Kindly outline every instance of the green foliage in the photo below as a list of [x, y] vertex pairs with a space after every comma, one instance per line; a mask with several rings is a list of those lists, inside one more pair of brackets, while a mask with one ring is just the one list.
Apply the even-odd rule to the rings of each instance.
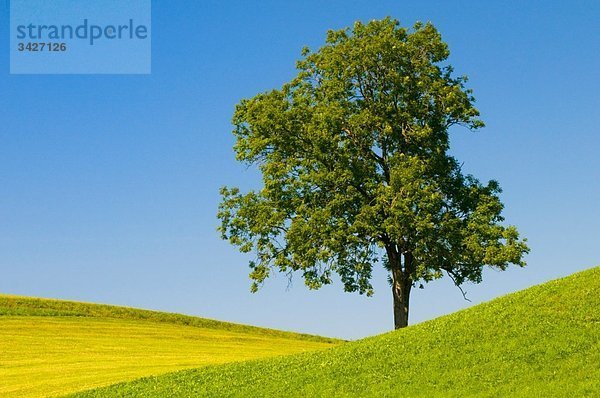
[[28, 398], [56, 396], [147, 376], [215, 364], [289, 354], [330, 347], [338, 341], [330, 339], [215, 321], [201, 318], [121, 307], [0, 295], [0, 396], [4, 398]]
[[496, 180], [483, 184], [471, 175], [464, 175], [457, 160], [448, 155], [449, 130], [453, 125], [474, 129], [483, 127], [471, 91], [465, 87], [466, 77], [455, 77], [451, 66], [444, 64], [450, 52], [433, 25], [418, 23], [410, 30], [399, 26], [397, 21], [388, 18], [363, 24], [357, 21], [352, 30], [330, 31], [324, 47], [315, 52], [305, 48], [297, 65], [298, 75], [280, 89], [260, 94], [237, 105], [233, 119], [237, 159], [260, 168], [265, 186], [258, 191], [242, 193], [236, 188], [223, 188], [219, 214], [222, 236], [244, 252], [254, 252], [256, 257], [250, 264], [254, 292], [274, 270], [289, 274], [299, 271], [310, 289], [331, 283], [334, 272], [340, 276], [346, 290], [370, 295], [374, 292], [370, 280], [374, 264], [382, 262], [390, 269], [397, 268], [409, 284], [440, 278], [445, 270], [458, 286], [465, 281], [480, 282], [483, 267], [487, 265], [504, 270], [510, 263], [524, 266], [523, 256], [529, 250], [515, 228], [502, 225], [500, 188]]
[[324, 351], [178, 372], [78, 394], [77, 398], [146, 397], [151, 398], [204, 397], [486, 397], [596, 397], [600, 395], [600, 297], [600, 267], [496, 299], [481, 305], [408, 328], [346, 344]]

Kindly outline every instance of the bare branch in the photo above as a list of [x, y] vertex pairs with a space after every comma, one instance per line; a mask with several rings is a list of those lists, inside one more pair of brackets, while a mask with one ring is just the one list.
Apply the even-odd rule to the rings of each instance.
[[468, 298], [467, 299], [466, 293], [462, 288], [457, 282], [455, 278], [451, 272], [447, 270], [445, 270], [450, 279], [452, 280], [455, 285], [460, 291], [465, 301], [473, 302]]

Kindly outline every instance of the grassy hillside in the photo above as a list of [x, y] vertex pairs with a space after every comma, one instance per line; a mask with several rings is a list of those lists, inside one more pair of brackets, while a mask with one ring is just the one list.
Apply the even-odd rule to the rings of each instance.
[[596, 268], [491, 301], [460, 312], [402, 330], [352, 343], [345, 344], [326, 351], [184, 371], [140, 380], [80, 394], [78, 398], [103, 397], [196, 397], [227, 396], [260, 397], [338, 397], [343, 396], [404, 397], [600, 397], [600, 268]]
[[18, 398], [56, 396], [151, 375], [157, 375], [178, 370], [243, 360], [269, 357], [331, 347], [335, 340], [180, 315], [113, 306], [0, 295], [0, 398]]

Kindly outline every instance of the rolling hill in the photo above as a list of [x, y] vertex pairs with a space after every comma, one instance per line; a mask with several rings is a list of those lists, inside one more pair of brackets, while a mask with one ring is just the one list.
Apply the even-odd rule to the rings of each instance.
[[113, 306], [14, 296], [0, 295], [0, 398], [14, 398], [61, 396], [78, 391], [178, 370], [243, 360], [270, 357], [330, 347], [336, 344], [337, 340], [260, 328], [181, 315]]
[[338, 346], [328, 350], [278, 358], [207, 367], [142, 379], [77, 394], [76, 398], [109, 397], [312, 397], [466, 397], [600, 397], [600, 268], [594, 268], [568, 277], [543, 284], [446, 316], [401, 330]]

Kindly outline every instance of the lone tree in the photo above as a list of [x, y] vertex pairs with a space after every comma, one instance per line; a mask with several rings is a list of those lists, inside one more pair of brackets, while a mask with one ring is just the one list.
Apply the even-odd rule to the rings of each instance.
[[250, 262], [252, 291], [256, 290], [274, 270], [286, 273], [300, 272], [309, 288], [316, 289], [332, 282], [332, 274], [339, 274], [345, 291], [373, 295], [371, 280], [373, 267], [380, 262], [388, 271], [392, 290], [395, 328], [407, 327], [411, 287], [442, 277], [445, 272], [458, 287], [466, 281], [481, 282], [484, 265], [503, 270], [510, 264], [524, 266], [523, 257], [529, 250], [514, 226], [502, 226], [500, 188], [496, 180], [483, 184], [472, 176], [463, 174], [457, 160], [449, 155], [449, 127], [458, 125], [474, 131], [483, 126], [470, 89], [465, 88], [466, 77], [455, 77], [451, 66], [444, 64], [450, 53], [434, 25], [417, 23], [411, 30], [401, 27], [397, 21], [387, 18], [363, 24], [357, 21], [352, 29], [328, 32], [325, 45], [314, 53], [305, 48], [297, 65], [298, 75], [280, 89], [259, 94], [238, 104], [233, 118], [237, 159], [260, 168], [264, 184], [262, 189], [243, 194], [236, 188], [222, 188], [222, 201], [219, 207], [222, 237], [238, 247], [241, 252], [255, 252], [255, 260]]

